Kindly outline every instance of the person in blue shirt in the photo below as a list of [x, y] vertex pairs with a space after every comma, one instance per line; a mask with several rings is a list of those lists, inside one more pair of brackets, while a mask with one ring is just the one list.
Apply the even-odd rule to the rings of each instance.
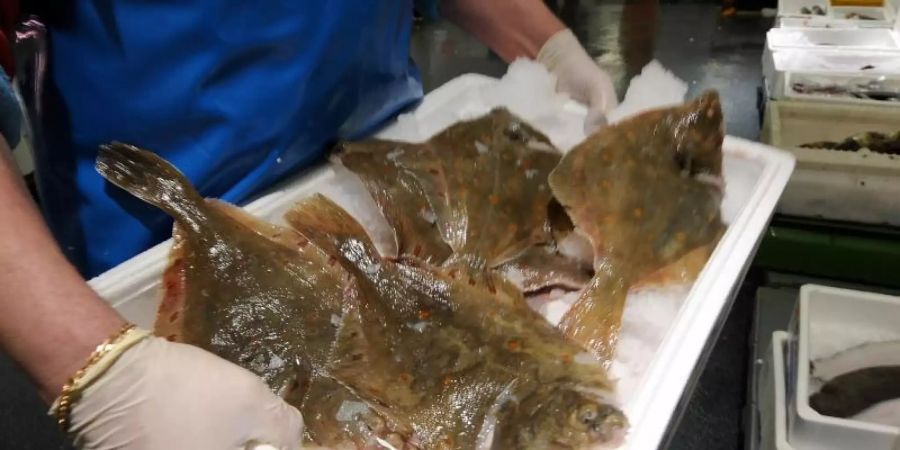
[[[83, 278], [97, 275], [167, 237], [172, 232], [169, 218], [105, 183], [92, 167], [100, 144], [116, 140], [152, 149], [180, 168], [204, 195], [239, 203], [320, 160], [332, 142], [366, 136], [423, 97], [421, 82], [408, 54], [413, 1], [314, 0], [242, 2], [211, 0], [168, 2], [86, 0], [70, 3], [66, 14], [49, 25], [50, 59], [41, 110], [45, 144], [35, 154], [38, 191], [49, 229], [27, 195], [5, 149], [0, 148], [0, 313], [0, 346], [30, 374], [43, 398], [55, 402], [52, 411], [80, 448], [101, 449], [243, 448], [250, 443], [266, 443], [278, 448], [299, 448], [303, 427], [301, 414], [274, 395], [252, 374], [199, 349], [162, 340], [133, 327], [89, 288]], [[536, 58], [558, 77], [558, 88], [589, 106], [587, 127], [602, 125], [604, 114], [617, 104], [612, 84], [565, 26], [538, 0], [435, 0], [415, 4], [423, 14], [445, 16], [475, 35], [508, 62], [518, 57]], [[17, 143], [16, 129], [0, 120], [4, 148]], [[11, 113], [8, 81], [3, 82], [6, 113]]]

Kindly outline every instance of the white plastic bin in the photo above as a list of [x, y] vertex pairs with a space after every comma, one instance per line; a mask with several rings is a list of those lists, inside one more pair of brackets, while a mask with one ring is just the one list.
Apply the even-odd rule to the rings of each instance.
[[797, 157], [797, 167], [779, 204], [779, 212], [793, 215], [876, 224], [900, 225], [900, 156], [860, 151], [856, 152], [803, 148], [798, 145], [820, 141], [839, 141], [856, 134], [870, 131], [888, 133], [900, 131], [900, 108], [815, 102], [771, 101], [767, 104], [761, 140], [769, 144], [792, 152]]
[[[767, 146], [728, 136], [724, 144], [724, 174], [726, 182], [723, 216], [729, 227], [671, 324], [654, 358], [625, 407], [632, 425], [625, 445], [630, 449], [656, 449], [664, 435], [683, 392], [691, 379], [702, 352], [710, 347], [707, 342], [716, 323], [721, 321], [753, 256], [794, 165], [791, 154]], [[152, 326], [159, 298], [159, 283], [171, 242], [166, 241], [92, 280], [90, 285], [127, 318], [144, 327]], [[431, 135], [460, 118], [486, 113], [489, 107], [478, 95], [494, 87], [495, 79], [477, 75], [463, 75], [428, 94], [410, 118], [403, 118], [380, 134], [395, 139], [420, 139]], [[323, 166], [299, 176], [282, 187], [247, 206], [248, 212], [278, 222], [286, 209], [299, 199], [326, 188], [336, 180], [332, 166]], [[568, 104], [560, 107], [552, 120], [532, 123], [556, 142], [578, 142], [583, 129], [584, 107]]]
[[796, 448], [830, 450], [864, 449], [871, 450], [896, 450], [900, 444], [900, 428], [883, 425], [821, 415], [810, 407], [808, 400], [812, 393], [810, 383], [810, 364], [815, 360], [865, 343], [897, 340], [900, 335], [900, 298], [891, 296], [815, 285], [806, 285], [801, 288], [798, 309], [798, 315], [791, 325], [797, 338], [795, 351], [788, 353], [796, 356], [796, 370], [789, 378], [794, 387], [793, 394], [789, 398], [788, 439]]
[[762, 376], [762, 388], [759, 410], [761, 416], [760, 439], [760, 450], [791, 450], [795, 449], [787, 439], [786, 380], [786, 349], [790, 339], [790, 333], [783, 331], [775, 331], [772, 336], [770, 350], [767, 354]]

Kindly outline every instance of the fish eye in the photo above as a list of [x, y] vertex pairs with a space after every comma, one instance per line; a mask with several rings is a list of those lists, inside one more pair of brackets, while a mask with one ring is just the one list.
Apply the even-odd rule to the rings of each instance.
[[577, 414], [577, 419], [579, 423], [585, 426], [589, 426], [598, 418], [599, 412], [596, 405], [588, 404], [580, 407]]

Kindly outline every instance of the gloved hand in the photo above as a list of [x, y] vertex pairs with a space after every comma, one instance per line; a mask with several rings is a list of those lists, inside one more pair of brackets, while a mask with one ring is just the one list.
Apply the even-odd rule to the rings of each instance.
[[272, 393], [260, 378], [245, 370], [201, 349], [183, 344], [173, 343], [157, 337], [146, 337], [128, 348], [101, 374], [96, 376], [72, 407], [70, 429], [77, 447], [87, 449], [167, 450], [172, 449], [199, 450], [243, 450], [266, 444], [262, 448], [297, 449], [301, 446], [303, 420], [299, 412]]
[[546, 66], [558, 79], [557, 90], [568, 94], [574, 99], [588, 106], [588, 113], [585, 123], [585, 132], [590, 133], [606, 124], [606, 114], [617, 106], [618, 102], [615, 90], [611, 80], [607, 73], [601, 69], [587, 53], [570, 29], [564, 29], [552, 36], [542, 47], [537, 56], [537, 61]]

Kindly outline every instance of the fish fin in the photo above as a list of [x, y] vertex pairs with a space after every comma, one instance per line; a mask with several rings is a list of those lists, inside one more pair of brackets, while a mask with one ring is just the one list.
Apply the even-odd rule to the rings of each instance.
[[376, 305], [364, 298], [360, 290], [352, 286], [346, 290], [344, 313], [332, 349], [332, 358], [328, 371], [332, 376], [351, 387], [361, 396], [392, 407], [406, 407], [416, 405], [422, 397], [411, 389], [412, 377], [394, 358], [389, 348], [388, 326], [387, 325], [388, 315], [378, 309]]
[[629, 286], [626, 280], [613, 270], [602, 270], [597, 273], [568, 312], [563, 317], [559, 326], [567, 337], [598, 356], [605, 369], [609, 368], [615, 356], [616, 347]]
[[100, 147], [95, 165], [98, 172], [110, 182], [146, 202], [158, 207], [177, 219], [191, 223], [201, 211], [204, 200], [182, 173], [171, 164], [152, 152], [130, 145], [114, 142]]
[[692, 283], [699, 275], [705, 266], [714, 248], [715, 243], [711, 243], [696, 248], [684, 254], [681, 258], [641, 279], [632, 286], [632, 289], [640, 289], [656, 287], [672, 284], [679, 284]]
[[286, 227], [275, 225], [264, 221], [252, 215], [246, 211], [238, 207], [223, 201], [216, 199], [207, 199], [206, 202], [210, 208], [217, 210], [237, 222], [273, 242], [278, 243], [290, 248], [297, 248], [297, 242], [300, 237], [298, 233], [294, 230]]
[[186, 281], [184, 260], [188, 243], [180, 226], [176, 222], [173, 226], [173, 245], [169, 253], [168, 264], [163, 274], [162, 297], [154, 326], [154, 334], [174, 342], [181, 342], [183, 338], [183, 331], [184, 311], [186, 299]]
[[320, 194], [314, 194], [298, 203], [285, 214], [285, 218], [290, 225], [301, 234], [315, 243], [329, 254], [336, 255], [345, 254], [341, 247], [352, 242], [361, 245], [368, 257], [375, 261], [381, 259], [374, 244], [362, 226], [348, 213], [330, 199]]
[[509, 281], [526, 293], [531, 293], [557, 287], [561, 287], [573, 290], [580, 289], [590, 281], [592, 274], [590, 267], [575, 259], [562, 255], [551, 246], [536, 246], [527, 250], [514, 259], [498, 267], [497, 271], [504, 275]]

